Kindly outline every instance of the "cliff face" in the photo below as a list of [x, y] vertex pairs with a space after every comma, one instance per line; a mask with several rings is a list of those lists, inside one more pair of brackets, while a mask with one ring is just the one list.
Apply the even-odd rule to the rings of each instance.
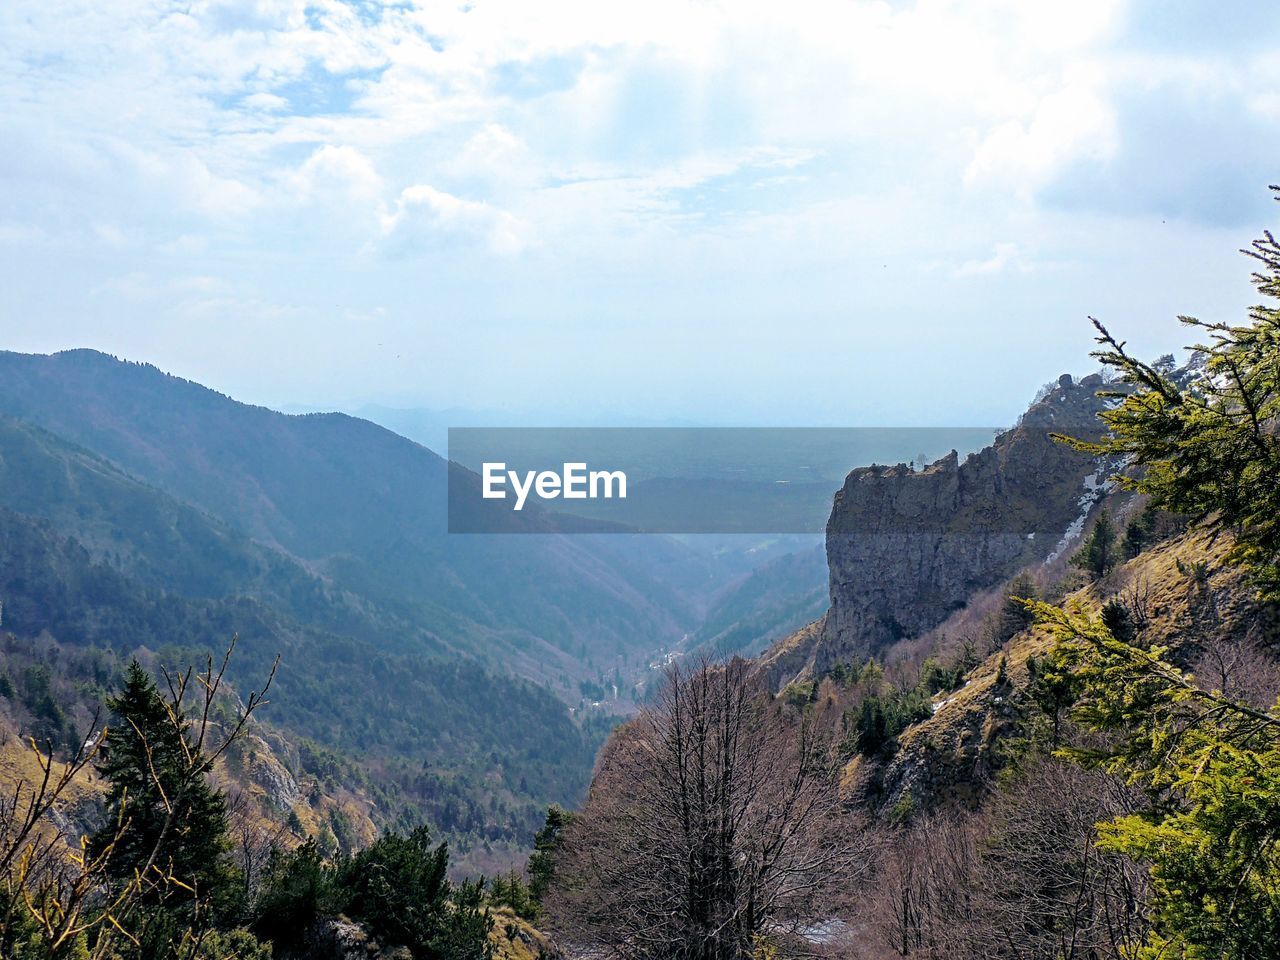
[[936, 626], [977, 592], [995, 586], [1025, 565], [1066, 549], [1082, 530], [1086, 516], [1103, 493], [1110, 469], [1052, 439], [1050, 434], [1097, 435], [1103, 402], [1095, 395], [1104, 383], [1097, 374], [1077, 382], [1067, 375], [1029, 408], [1017, 426], [999, 435], [993, 444], [961, 463], [955, 453], [918, 472], [903, 464], [852, 470], [835, 499], [827, 527], [830, 609], [818, 626], [796, 634], [767, 654], [763, 664], [774, 683], [823, 671], [835, 662], [869, 654], [899, 639], [918, 635]]

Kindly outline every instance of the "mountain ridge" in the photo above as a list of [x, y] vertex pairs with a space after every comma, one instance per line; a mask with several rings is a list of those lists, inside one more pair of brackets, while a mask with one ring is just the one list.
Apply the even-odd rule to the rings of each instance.
[[[620, 657], [639, 662], [647, 651], [679, 638], [695, 623], [697, 600], [673, 584], [713, 579], [695, 556], [667, 542], [645, 541], [621, 550], [581, 537], [457, 537], [446, 533], [445, 493], [449, 464], [426, 448], [374, 424], [342, 414], [286, 415], [246, 404], [148, 365], [119, 361], [89, 350], [44, 356], [0, 352], [0, 411], [36, 424], [98, 454], [135, 477], [229, 524], [244, 536], [288, 554], [333, 583], [430, 628], [443, 643], [494, 662], [511, 655], [525, 662], [517, 671], [547, 680], [574, 671], [583, 644], [597, 651], [595, 668]], [[535, 660], [521, 653], [532, 642], [541, 651]], [[676, 568], [676, 575], [655, 577], [654, 571]], [[554, 665], [550, 674], [539, 666], [542, 659]]]

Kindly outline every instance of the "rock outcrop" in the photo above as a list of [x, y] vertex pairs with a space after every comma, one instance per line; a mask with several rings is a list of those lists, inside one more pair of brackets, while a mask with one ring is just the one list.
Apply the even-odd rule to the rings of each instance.
[[385, 947], [372, 937], [364, 927], [344, 917], [317, 921], [306, 933], [302, 944], [297, 951], [283, 954], [284, 960], [412, 960], [413, 954], [408, 948], [400, 946]]
[[979, 591], [993, 587], [1025, 565], [1061, 553], [1082, 531], [1088, 514], [1104, 492], [1111, 467], [1052, 439], [1052, 433], [1096, 437], [1105, 401], [1096, 395], [1104, 383], [1098, 374], [1077, 381], [1066, 374], [1030, 407], [1015, 427], [1000, 434], [990, 446], [960, 462], [955, 452], [920, 471], [905, 465], [863, 467], [850, 472], [835, 499], [827, 527], [830, 609], [824, 618], [765, 654], [763, 667], [776, 686], [798, 677], [819, 674], [836, 662], [872, 654], [897, 640], [922, 634], [937, 625]]
[[[414, 954], [408, 947], [383, 944], [362, 925], [344, 917], [317, 920], [305, 933], [301, 944], [294, 950], [276, 954], [281, 960], [413, 960]], [[497, 908], [492, 914], [493, 924], [489, 939], [493, 960], [563, 960], [564, 955], [551, 939], [506, 908]]]

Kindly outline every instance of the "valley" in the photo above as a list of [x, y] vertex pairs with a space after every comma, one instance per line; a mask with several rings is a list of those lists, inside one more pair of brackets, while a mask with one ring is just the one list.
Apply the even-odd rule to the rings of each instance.
[[[575, 806], [583, 796], [598, 744], [659, 675], [651, 663], [710, 637], [737, 628], [737, 649], [760, 648], [808, 614], [793, 608], [792, 589], [815, 593], [825, 575], [813, 562], [771, 578], [769, 563], [790, 563], [786, 539], [533, 535], [454, 537], [445, 533], [442, 497], [448, 465], [431, 451], [372, 424], [341, 415], [287, 416], [252, 407], [146, 366], [81, 351], [47, 357], [0, 354], [0, 592], [13, 682], [40, 664], [70, 699], [56, 724], [29, 711], [41, 694], [33, 687], [10, 717], [12, 734], [42, 731], [69, 745], [131, 656], [155, 665], [194, 662], [239, 637], [230, 680], [249, 687], [281, 656], [274, 703], [262, 716], [263, 729], [288, 740], [292, 778], [327, 778], [362, 799], [364, 818], [380, 828], [424, 820], [453, 842], [459, 870], [492, 869], [519, 861], [549, 803]], [[777, 579], [778, 589], [750, 607], [733, 599], [744, 580]], [[92, 689], [75, 687], [82, 655], [99, 662]]]
[[[1274, 603], [1254, 593], [1233, 530], [1210, 535], [1168, 500], [1160, 507], [1100, 426], [1135, 393], [1134, 382], [1064, 376], [1043, 388], [1019, 420], [982, 449], [921, 464], [853, 466], [833, 493], [825, 536], [550, 533], [543, 505], [532, 503], [486, 535], [448, 534], [440, 500], [449, 472], [470, 485], [479, 478], [407, 439], [345, 415], [288, 416], [247, 406], [152, 368], [81, 351], [49, 357], [0, 354], [0, 773], [24, 788], [40, 763], [59, 764], [58, 831], [101, 832], [111, 778], [93, 757], [104, 708], [124, 710], [114, 692], [162, 681], [181, 703], [184, 663], [203, 670], [210, 699], [199, 728], [228, 738], [196, 780], [231, 805], [245, 884], [259, 883], [253, 925], [289, 956], [392, 956], [374, 939], [465, 935], [403, 931], [359, 893], [363, 863], [434, 863], [452, 922], [484, 930], [494, 956], [595, 957], [602, 948], [627, 956], [650, 935], [678, 943], [749, 936], [773, 949], [865, 958], [929, 955], [937, 943], [970, 957], [1006, 908], [988, 897], [957, 919], [953, 901], [988, 883], [1006, 817], [1091, 845], [1095, 821], [1042, 821], [1023, 798], [1070, 783], [1085, 817], [1105, 817], [1118, 782], [1067, 767], [1066, 743], [1089, 743], [1080, 684], [1110, 682], [1071, 674], [1069, 656], [1138, 657], [1138, 673], [1211, 696], [1178, 671], [1216, 671], [1234, 709], [1260, 711], [1280, 693]], [[303, 942], [281, 929], [274, 904], [307, 870], [361, 921], [312, 902]], [[1091, 873], [1054, 859], [1062, 850], [1043, 853], [1069, 889], [1147, 931], [1143, 900], [1120, 901]], [[1129, 942], [1091, 908], [1071, 919], [1073, 934], [1120, 951]], [[1168, 391], [1201, 389], [1203, 364], [1160, 363], [1150, 369]], [[712, 796], [737, 811], [729, 833], [661, 819], [696, 816]], [[768, 920], [735, 902], [738, 870], [760, 871], [746, 888], [768, 899]], [[1034, 933], [1054, 960], [1060, 919], [1042, 918]], [[690, 915], [668, 906], [672, 890], [690, 889]], [[714, 845], [749, 844], [700, 862]]]

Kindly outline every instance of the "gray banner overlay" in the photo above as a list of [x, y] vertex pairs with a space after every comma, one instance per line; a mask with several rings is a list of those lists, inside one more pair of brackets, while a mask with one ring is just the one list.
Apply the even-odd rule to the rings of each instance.
[[[469, 534], [640, 532], [671, 534], [807, 534], [824, 532], [836, 493], [859, 467], [858, 481], [880, 485], [919, 484], [942, 488], [957, 463], [992, 443], [999, 431], [991, 427], [857, 428], [692, 428], [453, 428], [449, 430], [448, 520], [450, 533]], [[928, 513], [913, 518], [904, 532], [927, 532], [933, 522]]]

